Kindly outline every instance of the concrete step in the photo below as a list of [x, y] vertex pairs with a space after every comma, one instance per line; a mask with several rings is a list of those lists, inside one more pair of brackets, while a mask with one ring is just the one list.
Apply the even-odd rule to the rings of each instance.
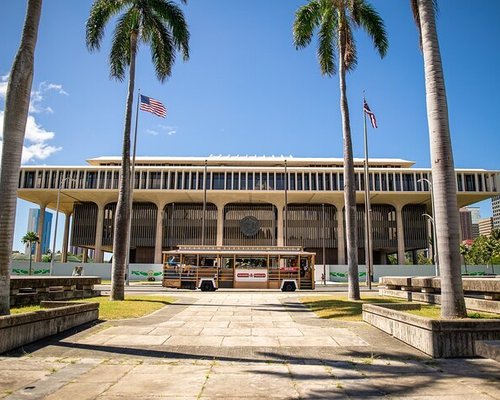
[[477, 355], [482, 357], [491, 359], [500, 362], [500, 340], [479, 340], [475, 342], [475, 351]]

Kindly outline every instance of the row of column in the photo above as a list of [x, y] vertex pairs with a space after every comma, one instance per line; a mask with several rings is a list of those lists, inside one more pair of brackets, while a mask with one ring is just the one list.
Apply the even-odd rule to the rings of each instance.
[[[104, 215], [105, 204], [97, 204], [98, 208], [94, 252], [94, 261], [97, 263], [103, 263], [103, 255], [102, 246]], [[156, 223], [155, 252], [154, 263], [162, 263], [162, 245], [163, 229], [164, 209], [167, 203], [156, 203], [158, 209]], [[398, 245], [397, 254], [399, 264], [404, 264], [405, 260], [405, 247], [404, 236], [403, 213], [402, 215], [403, 205], [395, 206], [397, 227], [397, 241]], [[337, 234], [338, 252], [338, 264], [346, 264], [345, 246], [346, 248], [344, 226], [342, 222], [342, 218], [338, 218]], [[284, 239], [285, 235], [284, 228], [284, 204], [273, 204], [277, 209], [277, 246], [283, 246], [286, 244]], [[225, 204], [220, 203], [215, 205], [217, 206], [217, 237], [216, 242], [217, 246], [223, 246], [223, 233], [224, 211]], [[40, 262], [42, 258], [41, 246], [46, 207], [43, 204], [40, 208], [40, 214], [38, 222], [38, 230], [37, 234], [40, 239], [40, 243], [36, 247], [36, 252], [35, 261]], [[67, 262], [68, 243], [71, 213], [65, 213], [65, 223], [63, 236], [62, 253], [62, 257], [61, 262]], [[337, 213], [342, 214], [343, 204], [332, 204], [337, 208]]]

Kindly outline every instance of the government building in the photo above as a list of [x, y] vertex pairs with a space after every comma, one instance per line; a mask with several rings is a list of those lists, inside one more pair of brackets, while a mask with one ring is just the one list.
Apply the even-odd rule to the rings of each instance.
[[[323, 264], [323, 247], [327, 264], [346, 264], [343, 180], [343, 160], [339, 158], [306, 158], [263, 156], [210, 156], [206, 157], [138, 157], [136, 161], [130, 256], [131, 263], [162, 263], [162, 251], [174, 249], [179, 245], [278, 246], [301, 246], [306, 250], [317, 254], [316, 263]], [[120, 157], [101, 157], [88, 160], [86, 166], [22, 166], [17, 197], [39, 205], [41, 224], [46, 208], [56, 210], [58, 190], [61, 183], [60, 211], [67, 215], [63, 239], [63, 262], [69, 245], [93, 250], [94, 262], [103, 262], [103, 252], [112, 252], [114, 217], [118, 195]], [[372, 213], [373, 256], [375, 264], [386, 264], [388, 255], [397, 255], [398, 263], [404, 263], [405, 253], [428, 248], [431, 229], [424, 214], [431, 214], [431, 198], [428, 180], [432, 180], [430, 169], [415, 168], [413, 162], [399, 159], [370, 159], [369, 167]], [[463, 207], [500, 194], [500, 172], [480, 169], [456, 169], [458, 206]], [[357, 192], [359, 261], [364, 264], [364, 159], [354, 159]]]

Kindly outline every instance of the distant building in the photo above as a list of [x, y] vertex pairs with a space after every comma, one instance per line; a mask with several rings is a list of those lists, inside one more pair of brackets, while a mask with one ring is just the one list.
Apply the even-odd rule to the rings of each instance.
[[471, 211], [466, 208], [468, 207], [464, 207], [459, 210], [460, 214], [461, 236], [461, 241], [469, 240], [473, 240], [474, 239], [472, 226], [472, 220]]
[[500, 196], [496, 196], [492, 198], [493, 222], [493, 224], [495, 229], [500, 229]]
[[[49, 212], [45, 212], [44, 223], [41, 239], [41, 244], [42, 254], [46, 254], [50, 247], [51, 228], [52, 224], [52, 218], [53, 214]], [[40, 214], [40, 210], [35, 208], [30, 208], [29, 211], [28, 221], [27, 232], [38, 232], [38, 223]], [[29, 254], [29, 247], [30, 246], [26, 245], [25, 254]], [[35, 248], [34, 245], [32, 249], [32, 254], [34, 254]]]
[[493, 229], [493, 219], [494, 218], [490, 217], [489, 218], [481, 219], [479, 222], [479, 232], [481, 236], [490, 236]]
[[476, 238], [480, 235], [479, 230], [479, 221], [481, 220], [480, 207], [466, 206], [468, 207], [464, 207], [464, 209], [470, 211], [471, 215], [472, 231], [472, 239]]

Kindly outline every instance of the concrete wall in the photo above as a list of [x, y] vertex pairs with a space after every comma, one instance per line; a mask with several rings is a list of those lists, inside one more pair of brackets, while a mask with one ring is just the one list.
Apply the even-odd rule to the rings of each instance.
[[[435, 276], [435, 265], [374, 265], [374, 281], [377, 282], [381, 276]], [[347, 282], [348, 265], [327, 265], [327, 280], [333, 282]], [[500, 275], [500, 266], [493, 266], [495, 267], [481, 265], [483, 266], [467, 266], [467, 273], [488, 274], [496, 273]], [[315, 265], [315, 280], [320, 282], [323, 272], [323, 265]], [[366, 267], [363, 265], [359, 265], [358, 269], [361, 282], [366, 279]], [[462, 265], [462, 273], [465, 273], [465, 267]]]
[[387, 333], [435, 358], [464, 357], [471, 357], [476, 356], [474, 341], [483, 340], [500, 340], [500, 320], [490, 319], [435, 320], [406, 313], [404, 310], [419, 309], [421, 305], [413, 304], [363, 304], [363, 320]]
[[[84, 270], [84, 276], [99, 276], [103, 279], [107, 280], [111, 279], [111, 263], [75, 263], [55, 263], [54, 266], [53, 276], [71, 276], [75, 265], [83, 266]], [[133, 280], [145, 280], [148, 278], [148, 274], [154, 276], [157, 281], [161, 281], [162, 277], [162, 264], [131, 264], [130, 267], [131, 272], [130, 279]], [[21, 261], [13, 261], [12, 266], [12, 275], [28, 275], [29, 266], [29, 262]], [[49, 263], [32, 263], [33, 274], [37, 276], [49, 275]]]
[[99, 307], [99, 303], [90, 303], [80, 304], [76, 303], [54, 302], [50, 302], [47, 305], [50, 309], [27, 313], [5, 316], [0, 316], [0, 354], [19, 347], [83, 324], [98, 319]]

